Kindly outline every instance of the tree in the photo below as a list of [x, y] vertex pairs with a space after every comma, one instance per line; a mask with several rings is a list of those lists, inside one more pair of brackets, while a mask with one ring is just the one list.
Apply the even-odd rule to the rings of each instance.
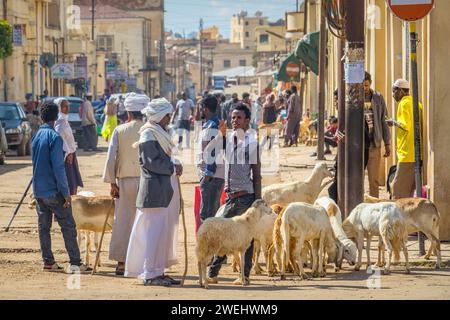
[[12, 39], [12, 35], [13, 33], [11, 25], [5, 20], [0, 20], [0, 59], [3, 59], [8, 57], [12, 55], [13, 50]]

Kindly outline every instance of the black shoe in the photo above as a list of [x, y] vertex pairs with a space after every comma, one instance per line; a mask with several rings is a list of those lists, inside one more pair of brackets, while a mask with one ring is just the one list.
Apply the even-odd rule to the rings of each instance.
[[144, 286], [162, 286], [169, 287], [172, 285], [171, 281], [167, 279], [162, 276], [159, 276], [151, 279], [147, 279], [143, 281]]
[[311, 157], [316, 157], [317, 156], [317, 152], [314, 152], [314, 153], [309, 156]]
[[324, 153], [325, 155], [332, 154], [332, 151], [330, 150], [325, 150]]
[[177, 280], [174, 279], [167, 275], [162, 276], [165, 277], [163, 278], [169, 280], [172, 285], [181, 285], [181, 281]]

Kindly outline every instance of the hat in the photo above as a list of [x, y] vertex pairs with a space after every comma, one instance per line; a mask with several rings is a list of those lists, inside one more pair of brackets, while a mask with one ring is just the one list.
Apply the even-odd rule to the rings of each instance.
[[161, 121], [167, 114], [171, 114], [173, 111], [173, 107], [169, 101], [167, 99], [163, 98], [157, 98], [159, 99], [154, 99], [140, 112], [147, 116], [147, 120], [152, 121], [157, 123]]
[[132, 112], [136, 112], [140, 111], [145, 108], [150, 101], [149, 97], [145, 95], [139, 94], [133, 92], [133, 93], [128, 94], [125, 99], [124, 104], [126, 111]]
[[409, 90], [410, 89], [410, 85], [408, 81], [403, 79], [398, 79], [394, 82], [393, 86], [401, 89], [405, 89]]

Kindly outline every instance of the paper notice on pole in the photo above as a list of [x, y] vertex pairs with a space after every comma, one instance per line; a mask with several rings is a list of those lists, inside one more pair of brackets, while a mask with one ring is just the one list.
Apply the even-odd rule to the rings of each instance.
[[359, 62], [349, 63], [345, 63], [345, 82], [348, 84], [358, 84], [363, 83], [365, 74], [364, 60]]
[[391, 0], [391, 5], [409, 5], [426, 4], [432, 4], [432, 0]]

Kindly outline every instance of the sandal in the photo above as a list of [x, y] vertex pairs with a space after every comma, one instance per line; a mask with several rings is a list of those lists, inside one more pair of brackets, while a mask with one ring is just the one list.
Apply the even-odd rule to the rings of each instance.
[[55, 262], [56, 263], [50, 264], [52, 265], [44, 264], [43, 271], [50, 272], [60, 272], [64, 270], [64, 268], [63, 267], [59, 265]]
[[120, 267], [116, 267], [115, 272], [115, 274], [119, 276], [123, 276], [125, 272], [125, 268]]

